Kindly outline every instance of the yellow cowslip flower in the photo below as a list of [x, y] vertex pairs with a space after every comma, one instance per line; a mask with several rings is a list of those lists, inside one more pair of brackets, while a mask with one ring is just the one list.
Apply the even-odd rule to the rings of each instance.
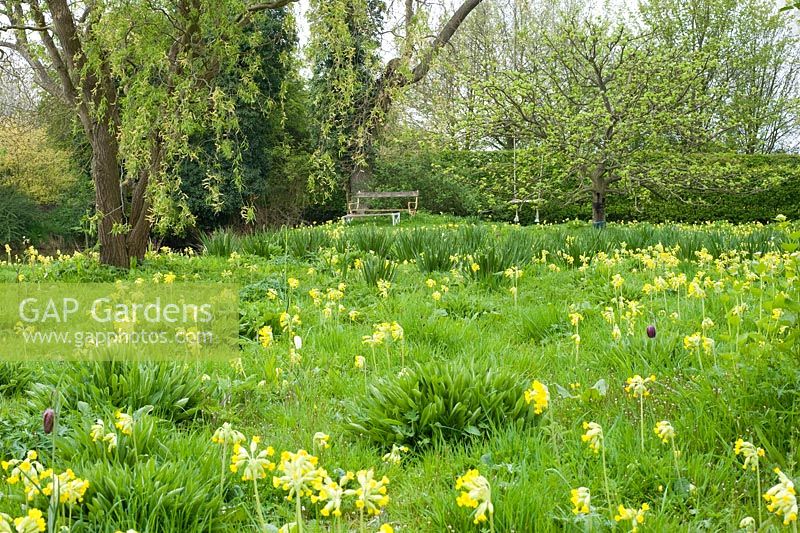
[[259, 450], [260, 436], [253, 436], [250, 443], [249, 448], [245, 448], [238, 442], [234, 444], [233, 454], [231, 458], [230, 470], [234, 473], [242, 472], [242, 481], [248, 481], [267, 478], [266, 472], [275, 470], [275, 464], [267, 458], [275, 454], [273, 449], [270, 445], [266, 449]]
[[119, 410], [117, 410], [115, 414], [116, 419], [115, 426], [118, 429], [120, 429], [122, 433], [129, 436], [133, 434], [134, 422], [132, 416]]
[[267, 324], [258, 330], [258, 335], [259, 343], [265, 348], [269, 347], [273, 343], [274, 337], [272, 327]]
[[756, 446], [752, 443], [739, 438], [735, 443], [734, 450], [735, 455], [742, 455], [744, 459], [743, 468], [746, 469], [749, 467], [754, 471], [758, 468], [760, 458], [765, 456], [765, 451], [761, 448]]
[[392, 288], [392, 283], [382, 279], [377, 280], [377, 286], [380, 294], [382, 298], [388, 298], [389, 294], [389, 290]]
[[620, 289], [624, 283], [624, 279], [621, 275], [617, 273], [612, 278], [611, 282], [614, 289]]
[[164, 276], [164, 283], [167, 284], [173, 284], [177, 278], [175, 274], [172, 272], [170, 272]]
[[584, 318], [583, 315], [577, 312], [571, 312], [573, 313], [569, 313], [569, 317], [571, 325], [577, 327], [580, 322]]
[[704, 318], [701, 324], [701, 329], [705, 331], [706, 330], [713, 328], [715, 324], [714, 324], [713, 320], [707, 317], [705, 318]]
[[273, 476], [273, 486], [288, 492], [286, 499], [290, 501], [296, 496], [300, 498], [312, 496], [312, 488], [320, 486], [325, 475], [325, 471], [317, 468], [318, 459], [302, 449], [295, 453], [284, 451], [279, 462], [278, 470], [283, 472], [283, 476]]
[[756, 522], [754, 518], [750, 516], [745, 516], [739, 523], [739, 529], [744, 531], [746, 533], [755, 533], [756, 529]]
[[480, 474], [477, 469], [471, 469], [456, 480], [456, 490], [462, 490], [455, 503], [460, 507], [469, 507], [475, 509], [473, 512], [473, 523], [478, 524], [487, 521], [487, 512], [489, 516], [493, 515], [494, 510], [491, 498], [491, 486], [486, 478]]
[[693, 334], [688, 336], [685, 336], [683, 342], [685, 349], [690, 350], [696, 350], [700, 348], [702, 342], [703, 336], [698, 331]]
[[441, 300], [442, 296], [441, 292], [439, 291], [434, 291], [431, 295], [432, 299], [437, 302], [438, 302]]
[[389, 330], [393, 341], [399, 341], [404, 339], [404, 330], [399, 323], [395, 321], [391, 323]]
[[283, 331], [288, 331], [292, 327], [297, 326], [301, 326], [302, 322], [298, 314], [290, 315], [285, 311], [280, 314], [279, 318], [279, 322], [281, 327]]
[[650, 395], [650, 391], [648, 390], [647, 385], [649, 383], [655, 382], [655, 375], [650, 375], [649, 377], [645, 378], [637, 374], [627, 379], [626, 382], [625, 391], [634, 397], [646, 397]]
[[356, 355], [354, 360], [354, 364], [355, 368], [359, 369], [363, 369], [365, 365], [365, 360], [364, 356]]
[[548, 387], [537, 380], [532, 382], [530, 389], [526, 390], [524, 394], [527, 404], [534, 403], [534, 414], [540, 414], [548, 407], [550, 398]]
[[17, 275], [17, 281], [20, 283], [24, 282], [25, 280], [26, 279], [24, 274], [21, 273]]
[[428, 278], [425, 283], [428, 288], [433, 288], [435, 287], [437, 283], [434, 279]]
[[363, 266], [363, 262], [360, 258], [356, 258], [354, 261], [353, 266], [355, 270], [361, 269]]
[[12, 526], [13, 520], [11, 516], [5, 513], [0, 512], [0, 532], [9, 533], [13, 532]]
[[330, 437], [329, 435], [322, 432], [316, 432], [312, 439], [315, 447], [321, 450], [326, 449], [330, 447], [329, 441]]
[[477, 273], [480, 269], [480, 265], [474, 262], [470, 265], [470, 267], [473, 273]]
[[14, 519], [14, 525], [17, 533], [29, 533], [44, 532], [46, 529], [46, 525], [42, 513], [39, 509], [33, 508], [28, 510], [27, 514], [25, 516]]
[[325, 517], [332, 515], [338, 517], [342, 515], [341, 507], [343, 497], [345, 493], [345, 487], [354, 477], [353, 472], [348, 472], [337, 482], [326, 476], [317, 489], [319, 491], [317, 495], [312, 495], [311, 498], [312, 503], [325, 502], [324, 507], [320, 510], [320, 514]]
[[389, 504], [389, 497], [387, 494], [388, 477], [384, 476], [379, 480], [374, 479], [374, 471], [370, 469], [368, 470], [361, 470], [357, 472], [356, 476], [359, 486], [357, 489], [349, 489], [345, 491], [345, 495], [349, 496], [353, 494], [356, 498], [355, 505], [360, 510], [365, 510], [368, 515], [379, 515], [382, 508]]
[[409, 450], [407, 446], [394, 444], [392, 446], [392, 450], [384, 455], [382, 459], [384, 463], [397, 464], [402, 463], [402, 453], [407, 453]]
[[616, 324], [615, 323], [612, 329], [612, 337], [614, 341], [618, 341], [621, 339], [622, 335], [621, 331], [618, 325]]
[[618, 514], [613, 518], [618, 522], [625, 520], [631, 520], [631, 532], [635, 532], [638, 531], [638, 526], [644, 523], [645, 518], [645, 514], [650, 508], [648, 503], [643, 503], [640, 509], [628, 508], [621, 504], [618, 507]]
[[103, 442], [107, 443], [107, 449], [109, 453], [117, 447], [118, 438], [116, 433], [112, 432], [108, 432], [102, 438]]
[[383, 523], [380, 527], [378, 531], [378, 533], [394, 533], [394, 531], [393, 527], [389, 524]]
[[703, 336], [702, 339], [702, 345], [704, 353], [708, 355], [712, 353], [715, 345], [715, 341], [711, 338]]
[[89, 434], [94, 442], [102, 440], [105, 435], [105, 427], [103, 419], [97, 419], [94, 425], [91, 426]]
[[576, 346], [579, 346], [581, 343], [581, 336], [577, 333], [571, 335], [571, 338], [573, 342]]
[[5, 247], [5, 251], [7, 255], [10, 255], [12, 250], [9, 244], [5, 244], [4, 247]]
[[582, 441], [588, 443], [589, 448], [595, 453], [599, 453], [604, 444], [604, 436], [602, 427], [597, 422], [583, 422], [582, 428], [587, 431], [581, 436]]
[[572, 511], [574, 515], [586, 514], [590, 513], [591, 505], [591, 499], [590, 490], [586, 487], [579, 487], [579, 488], [571, 490], [571, 495], [570, 500], [574, 508]]
[[309, 296], [313, 301], [315, 305], [320, 305], [322, 296], [322, 294], [319, 289], [315, 288], [313, 288], [307, 292]]
[[505, 277], [510, 279], [517, 280], [521, 278], [524, 272], [520, 269], [517, 266], [507, 268], [504, 272]]
[[230, 423], [226, 422], [216, 430], [211, 439], [213, 443], [228, 445], [235, 445], [239, 444], [245, 440], [245, 436], [241, 432], [234, 430]]
[[288, 286], [292, 289], [296, 289], [299, 287], [300, 283], [301, 282], [297, 279], [292, 277], [288, 277], [287, 282]]
[[386, 335], [383, 331], [377, 330], [371, 335], [367, 335], [362, 337], [362, 343], [369, 345], [373, 347], [383, 344], [386, 337]]
[[773, 308], [772, 311], [772, 319], [777, 321], [780, 320], [784, 313], [783, 309], [781, 308]]
[[783, 524], [787, 525], [797, 520], [798, 508], [796, 497], [796, 492], [792, 480], [777, 467], [773, 470], [779, 476], [779, 483], [770, 488], [763, 496], [767, 504], [768, 511], [775, 513], [778, 517], [783, 516]]
[[654, 429], [654, 433], [661, 439], [662, 443], [666, 443], [675, 438], [675, 431], [673, 427], [669, 421], [664, 420], [657, 423]]
[[82, 502], [86, 491], [90, 484], [88, 480], [77, 478], [71, 469], [67, 469], [66, 471], [56, 476], [50, 474], [51, 480], [41, 491], [46, 496], [50, 496], [53, 494], [58, 494], [60, 504], [74, 505]]
[[354, 310], [349, 311], [348, 316], [351, 321], [356, 321], [360, 317], [360, 313], [358, 310], [352, 309]]
[[701, 286], [697, 279], [696, 279], [689, 283], [687, 291], [687, 296], [691, 298], [702, 299], [706, 297], [706, 292]]

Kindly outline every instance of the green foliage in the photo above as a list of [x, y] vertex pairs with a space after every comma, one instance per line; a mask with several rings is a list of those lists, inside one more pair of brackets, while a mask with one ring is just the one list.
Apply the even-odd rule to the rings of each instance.
[[[652, 192], [643, 187], [632, 187], [626, 180], [614, 185], [608, 192], [607, 220], [626, 220], [702, 222], [712, 220], [728, 220], [733, 222], [770, 221], [779, 213], [794, 219], [800, 217], [800, 156], [786, 155], [697, 154], [682, 156], [649, 153], [641, 155], [633, 171], [638, 182], [672, 184], [658, 192]], [[512, 220], [515, 208], [508, 203], [513, 197], [513, 153], [509, 151], [475, 152], [444, 151], [435, 152], [436, 166], [429, 163], [433, 156], [427, 150], [415, 153], [408, 152], [396, 159], [379, 160], [373, 180], [375, 189], [389, 188], [396, 179], [411, 188], [421, 188], [421, 180], [457, 178], [464, 195], [480, 198], [477, 209], [464, 210], [437, 201], [435, 196], [420, 195], [420, 206], [432, 212], [440, 211], [462, 216], [481, 214], [488, 218]], [[551, 222], [575, 218], [586, 220], [591, 216], [590, 196], [573, 196], [572, 190], [558, 183], [560, 172], [555, 163], [543, 167], [543, 186], [541, 194], [540, 217], [542, 221]], [[518, 166], [525, 166], [531, 174], [538, 176], [539, 162], [536, 158], [518, 157]], [[520, 208], [521, 223], [533, 223], [535, 211], [533, 205], [523, 204]], [[539, 198], [535, 182], [529, 182], [522, 197]]]
[[524, 400], [525, 380], [514, 372], [454, 362], [419, 365], [398, 377], [381, 379], [369, 388], [368, 394], [359, 403], [348, 424], [350, 430], [384, 447], [390, 447], [395, 443], [418, 447], [429, 444], [485, 436], [495, 429], [505, 426], [525, 423], [534, 420], [533, 412]]
[[20, 243], [23, 237], [34, 237], [40, 223], [37, 216], [38, 209], [34, 201], [22, 193], [8, 187], [0, 187], [0, 242], [7, 243]]
[[349, 234], [349, 241], [355, 249], [367, 253], [373, 253], [379, 257], [388, 257], [393, 245], [393, 235], [389, 233], [373, 227], [365, 226], [352, 230]]
[[30, 364], [6, 362], [0, 364], [0, 395], [5, 396], [13, 396], [23, 392], [26, 388], [33, 380], [37, 374], [33, 367]]
[[239, 251], [242, 245], [239, 237], [233, 231], [226, 229], [217, 229], [210, 233], [201, 234], [200, 238], [203, 248], [204, 254], [220, 257], [227, 258], [234, 252]]
[[390, 260], [375, 254], [371, 253], [364, 257], [360, 271], [365, 282], [369, 286], [377, 286], [380, 280], [391, 282], [395, 279], [397, 268], [397, 264]]
[[185, 456], [162, 462], [152, 458], [144, 458], [132, 465], [98, 462], [80, 472], [91, 481], [90, 493], [86, 495], [89, 523], [114, 524], [121, 530], [134, 527], [138, 530], [158, 532], [183, 531], [224, 531], [224, 524], [236, 513], [223, 513], [215, 479], [218, 465], [207, 456], [189, 457]]
[[263, 231], [241, 237], [241, 249], [243, 253], [258, 256], [264, 258], [269, 258], [281, 253], [281, 249], [276, 240], [276, 234], [269, 232]]
[[[153, 414], [176, 422], [186, 422], [201, 417], [207, 399], [202, 384], [195, 370], [179, 364], [165, 364], [149, 363], [135, 364], [124, 362], [100, 362], [74, 365], [64, 376], [49, 376], [52, 386], [58, 385], [68, 406], [76, 407], [79, 402], [85, 402], [93, 406], [107, 406], [111, 408], [126, 408], [135, 410], [149, 405], [153, 406]], [[51, 388], [39, 386], [32, 391], [33, 398], [37, 405], [43, 408], [48, 406]], [[59, 378], [63, 379], [59, 385]]]

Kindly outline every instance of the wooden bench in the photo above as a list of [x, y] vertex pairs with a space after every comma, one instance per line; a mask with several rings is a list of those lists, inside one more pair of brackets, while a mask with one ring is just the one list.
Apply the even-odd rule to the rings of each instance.
[[348, 213], [341, 218], [345, 222], [349, 222], [355, 218], [382, 216], [390, 215], [393, 225], [398, 224], [400, 217], [400, 210], [397, 208], [373, 208], [368, 205], [367, 201], [371, 199], [408, 199], [406, 211], [412, 216], [416, 213], [418, 206], [419, 191], [398, 191], [372, 192], [358, 191], [352, 197], [356, 201], [348, 202]]

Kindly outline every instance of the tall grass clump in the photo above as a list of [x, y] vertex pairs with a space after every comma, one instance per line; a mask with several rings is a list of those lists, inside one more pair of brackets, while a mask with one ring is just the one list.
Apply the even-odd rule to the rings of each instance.
[[205, 233], [200, 235], [200, 239], [203, 247], [204, 253], [208, 255], [220, 257], [228, 257], [234, 252], [240, 251], [241, 243], [240, 239], [232, 231], [225, 229], [218, 229], [210, 233]]
[[362, 261], [361, 269], [360, 269], [363, 279], [368, 286], [377, 286], [379, 280], [387, 282], [391, 282], [395, 280], [397, 266], [395, 262], [378, 255], [372, 254], [368, 254]]
[[486, 436], [493, 428], [532, 421], [533, 413], [525, 401], [526, 383], [517, 372], [506, 369], [480, 367], [459, 362], [437, 362], [417, 366], [401, 375], [378, 380], [355, 407], [348, 424], [348, 429], [384, 447], [399, 444], [418, 447], [433, 443]]

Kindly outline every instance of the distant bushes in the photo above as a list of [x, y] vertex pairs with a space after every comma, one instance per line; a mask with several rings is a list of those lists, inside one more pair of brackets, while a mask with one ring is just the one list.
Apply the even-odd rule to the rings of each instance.
[[[630, 164], [631, 182], [668, 183], [664, 189], [623, 186], [625, 181], [615, 184], [608, 194], [607, 215], [608, 220], [624, 220], [701, 222], [711, 220], [728, 220], [734, 222], [767, 221], [780, 212], [792, 218], [800, 218], [800, 156], [789, 155], [695, 154], [683, 156], [669, 154], [643, 154]], [[380, 190], [420, 190], [420, 206], [428, 211], [509, 220], [514, 217], [514, 208], [508, 203], [513, 197], [513, 153], [509, 151], [476, 152], [423, 150], [418, 152], [389, 155], [379, 160], [373, 179], [373, 188]], [[540, 173], [551, 185], [551, 190], [541, 195], [540, 216], [543, 221], [558, 221], [572, 218], [587, 219], [592, 215], [589, 194], [568, 202], [575, 189], [558, 183], [559, 168], [551, 163], [540, 166], [537, 158], [519, 152], [517, 168], [519, 196], [536, 198], [535, 190], [530, 185]], [[520, 208], [521, 222], [533, 222], [534, 210], [530, 204]]]

